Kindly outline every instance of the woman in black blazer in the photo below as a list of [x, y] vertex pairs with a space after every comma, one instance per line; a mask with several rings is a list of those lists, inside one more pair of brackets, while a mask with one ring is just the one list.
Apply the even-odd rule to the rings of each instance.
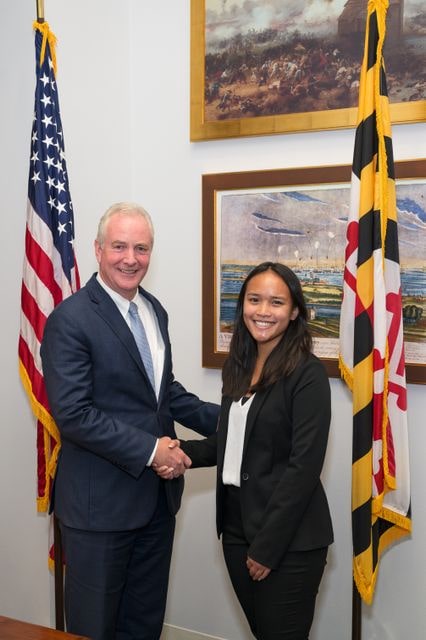
[[330, 420], [330, 392], [328, 378], [322, 363], [311, 352], [311, 339], [307, 325], [307, 311], [300, 283], [293, 271], [282, 264], [265, 262], [253, 269], [245, 280], [238, 299], [234, 332], [223, 372], [223, 396], [217, 433], [207, 439], [182, 442], [181, 446], [191, 459], [193, 468], [217, 464], [217, 530], [222, 539], [225, 560], [234, 589], [255, 637], [259, 640], [307, 640], [312, 622], [317, 592], [326, 562], [328, 545], [333, 541], [332, 525], [326, 497], [320, 479], [327, 443]]

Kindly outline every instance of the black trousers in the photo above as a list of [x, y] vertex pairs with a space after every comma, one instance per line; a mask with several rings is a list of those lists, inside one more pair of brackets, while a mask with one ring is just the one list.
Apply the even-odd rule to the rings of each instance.
[[325, 567], [328, 547], [298, 552], [287, 552], [280, 566], [272, 571], [265, 580], [253, 581], [250, 576], [246, 564], [249, 545], [244, 538], [241, 521], [238, 488], [231, 487], [226, 490], [225, 527], [223, 538], [223, 549], [226, 564], [233, 587], [247, 619], [253, 634], [257, 640], [308, 640], [314, 614], [316, 596]]
[[79, 530], [61, 525], [66, 562], [65, 577], [65, 608], [67, 631], [74, 634], [87, 636], [94, 640], [158, 640], [161, 634], [166, 603], [169, 572], [175, 525], [175, 519], [168, 510], [163, 486], [159, 493], [157, 508], [151, 520], [146, 526], [136, 530], [116, 532], [103, 532]]

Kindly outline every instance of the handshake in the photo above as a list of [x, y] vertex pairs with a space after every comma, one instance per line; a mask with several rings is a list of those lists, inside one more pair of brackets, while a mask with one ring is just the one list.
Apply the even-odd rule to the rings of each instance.
[[162, 479], [169, 480], [176, 478], [184, 474], [186, 470], [191, 466], [192, 462], [180, 447], [180, 441], [177, 439], [172, 440], [170, 437], [164, 436], [158, 440], [158, 445], [152, 463], [152, 468]]

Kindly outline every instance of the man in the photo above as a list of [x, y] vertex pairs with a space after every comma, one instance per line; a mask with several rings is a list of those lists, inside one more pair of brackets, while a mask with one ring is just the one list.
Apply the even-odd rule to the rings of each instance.
[[[97, 640], [156, 640], [160, 637], [164, 614], [175, 521], [183, 489], [183, 472], [192, 463], [178, 446], [174, 429], [174, 420], [205, 435], [215, 432], [219, 406], [204, 402], [188, 392], [174, 379], [166, 313], [158, 300], [139, 286], [148, 269], [153, 245], [153, 229], [150, 217], [141, 206], [130, 203], [118, 203], [110, 208], [100, 220], [95, 247], [99, 270], [82, 289], [56, 307], [47, 320], [41, 351], [44, 375], [51, 410], [60, 432], [62, 444], [52, 497], [52, 507], [60, 522], [66, 559], [65, 588], [65, 609], [68, 631]], [[136, 304], [149, 343], [150, 361], [144, 364], [146, 353], [138, 348], [131, 318], [132, 302]], [[166, 466], [173, 480], [165, 482], [153, 470]], [[152, 383], [148, 376], [149, 369], [153, 375]]]

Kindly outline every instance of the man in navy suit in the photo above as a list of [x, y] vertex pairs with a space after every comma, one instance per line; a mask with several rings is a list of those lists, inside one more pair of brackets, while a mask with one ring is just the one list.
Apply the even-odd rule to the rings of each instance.
[[[52, 497], [52, 508], [60, 522], [66, 559], [65, 588], [65, 611], [68, 631], [97, 640], [158, 640], [163, 623], [176, 514], [179, 508], [183, 489], [183, 473], [192, 462], [177, 445], [174, 420], [206, 436], [215, 431], [219, 406], [201, 400], [185, 390], [173, 377], [167, 313], [156, 298], [139, 286], [148, 269], [153, 245], [153, 227], [148, 213], [137, 204], [119, 203], [109, 208], [100, 221], [94, 249], [100, 269], [83, 288], [56, 307], [47, 320], [41, 350], [44, 376], [51, 410], [60, 432], [62, 443]], [[154, 380], [150, 380], [130, 327], [129, 306], [135, 303], [145, 329], [152, 357]], [[174, 479], [165, 482], [153, 470], [166, 465]]]

